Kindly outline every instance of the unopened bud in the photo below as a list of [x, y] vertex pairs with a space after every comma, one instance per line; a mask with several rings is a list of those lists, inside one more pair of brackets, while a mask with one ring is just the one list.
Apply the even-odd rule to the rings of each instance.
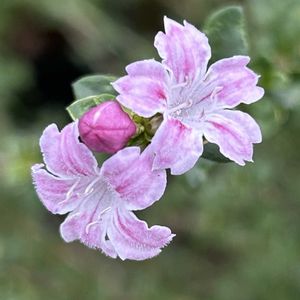
[[91, 109], [82, 116], [79, 121], [79, 132], [82, 142], [92, 150], [97, 152], [114, 153], [125, 147], [130, 138], [134, 136], [136, 132], [136, 126], [127, 113], [124, 112], [118, 102], [111, 100], [113, 101], [107, 101]]

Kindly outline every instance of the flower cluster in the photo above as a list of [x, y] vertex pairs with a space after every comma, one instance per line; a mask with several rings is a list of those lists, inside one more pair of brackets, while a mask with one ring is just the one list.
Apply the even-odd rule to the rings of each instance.
[[74, 122], [66, 126], [60, 133], [54, 124], [47, 126], [40, 140], [40, 144], [47, 170], [42, 163], [32, 166], [32, 173], [37, 192], [45, 207], [54, 214], [69, 214], [65, 221], [61, 224], [60, 232], [64, 240], [68, 242], [78, 240], [90, 247], [100, 249], [107, 255], [115, 258], [140, 260], [152, 257], [160, 252], [160, 248], [167, 244], [172, 238], [171, 230], [166, 227], [156, 226], [149, 228], [145, 222], [138, 220], [132, 211], [143, 209], [151, 205], [161, 197], [166, 187], [166, 174], [165, 170], [152, 171], [153, 155], [150, 151], [144, 151], [141, 155], [139, 147], [129, 147], [122, 150], [110, 158], [99, 168], [96, 160], [92, 153], [83, 143], [79, 142], [78, 124]]
[[[135, 62], [126, 67], [127, 75], [111, 84], [119, 94], [114, 101], [105, 102], [93, 108], [83, 115], [80, 119], [69, 124], [60, 132], [54, 124], [48, 126], [39, 141], [45, 164], [37, 164], [32, 167], [32, 174], [37, 193], [42, 202], [49, 211], [55, 214], [69, 214], [60, 227], [61, 237], [68, 242], [78, 240], [90, 247], [98, 249], [107, 255], [114, 258], [141, 260], [155, 256], [171, 241], [174, 235], [169, 228], [156, 225], [149, 228], [145, 222], [138, 219], [132, 211], [145, 209], [161, 198], [166, 186], [166, 169], [170, 169], [172, 175], [182, 174], [191, 169], [202, 154], [204, 141], [217, 144], [222, 154], [240, 165], [244, 165], [246, 161], [252, 161], [253, 144], [261, 142], [261, 131], [254, 119], [246, 113], [232, 109], [241, 103], [250, 104], [262, 98], [264, 92], [262, 88], [257, 86], [258, 76], [246, 66], [250, 60], [248, 56], [236, 56], [220, 60], [206, 69], [212, 53], [206, 36], [186, 21], [183, 25], [164, 17], [165, 33], [160, 32], [156, 35], [154, 44], [162, 59], [162, 63], [152, 59]], [[137, 146], [125, 147], [129, 140], [134, 137], [137, 131], [137, 125], [125, 111], [128, 110], [142, 118], [156, 118], [161, 121], [149, 145], [142, 152]], [[99, 167], [91, 150], [114, 154]]]

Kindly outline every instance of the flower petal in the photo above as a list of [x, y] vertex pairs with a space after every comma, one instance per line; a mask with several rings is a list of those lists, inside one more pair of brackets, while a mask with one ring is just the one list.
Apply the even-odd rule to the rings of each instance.
[[77, 123], [73, 122], [63, 128], [63, 130], [59, 133], [57, 126], [54, 124], [49, 125], [44, 131], [40, 140], [40, 145], [46, 166], [49, 171], [55, 175], [67, 178], [73, 178], [80, 175], [83, 176], [93, 175], [97, 174], [97, 162], [92, 153], [82, 142], [80, 144]]
[[182, 83], [187, 79], [191, 80], [198, 76], [202, 77], [205, 73], [208, 62], [211, 56], [211, 50], [206, 36], [192, 25], [185, 21], [184, 26], [164, 16], [164, 18], [165, 33], [161, 32], [156, 35], [154, 45], [157, 49], [164, 63], [174, 75], [177, 83]]
[[253, 146], [252, 141], [259, 138], [256, 133], [254, 137], [252, 134], [248, 134], [248, 125], [246, 125], [236, 122], [237, 116], [230, 118], [230, 115], [227, 113], [222, 112], [218, 113], [211, 114], [206, 117], [206, 121], [204, 125], [204, 135], [207, 140], [212, 143], [216, 143], [219, 147], [222, 154], [240, 165], [245, 165], [245, 161], [252, 161], [253, 150]]
[[111, 223], [108, 227], [108, 236], [112, 243], [119, 257], [123, 260], [127, 259], [138, 260], [143, 260], [148, 259], [157, 255], [161, 252], [161, 248], [167, 245], [172, 239], [174, 235], [172, 234], [170, 229], [166, 227], [156, 225], [149, 228], [145, 222], [140, 220], [131, 212], [121, 208], [117, 208], [112, 216]]
[[40, 164], [32, 166], [32, 175], [34, 184], [38, 195], [41, 201], [45, 206], [48, 210], [54, 214], [64, 214], [71, 211], [76, 208], [79, 204], [84, 194], [84, 190], [88, 184], [87, 180], [83, 178], [73, 179], [63, 179], [54, 176], [45, 170], [41, 168], [44, 166]]
[[244, 128], [244, 130], [248, 135], [252, 143], [261, 143], [262, 139], [262, 136], [261, 131], [259, 126], [253, 118], [248, 114], [240, 111], [224, 110], [219, 112], [217, 113], [219, 113], [225, 117], [232, 120], [238, 124], [240, 126]]
[[206, 76], [205, 81], [208, 84], [212, 84], [218, 87], [219, 91], [215, 96], [216, 100], [216, 104], [218, 107], [231, 108], [241, 103], [249, 104], [259, 100], [264, 94], [263, 88], [256, 86], [258, 82], [259, 76], [245, 66], [250, 62], [250, 58], [246, 56], [233, 56], [233, 57], [220, 60], [210, 66]]
[[118, 152], [104, 163], [101, 169], [101, 173], [107, 181], [120, 196], [124, 202], [124, 204], [127, 209], [134, 210], [142, 209], [148, 207], [161, 198], [164, 192], [166, 185], [166, 174], [165, 170], [152, 171], [152, 167], [154, 156], [153, 152], [148, 151], [147, 148], [140, 156], [140, 151], [139, 147], [128, 147]]
[[155, 135], [150, 146], [155, 154], [155, 157], [153, 165], [153, 170], [170, 168], [173, 175], [179, 175], [185, 173], [193, 167], [203, 151], [203, 142], [201, 133], [193, 129], [186, 126], [178, 120], [169, 118], [162, 123]]
[[135, 62], [129, 65], [126, 68], [128, 75], [120, 78], [112, 84], [116, 90], [120, 95], [116, 97], [121, 104], [142, 116], [146, 117], [150, 117], [159, 112], [164, 112], [166, 105], [166, 95], [168, 76], [167, 72], [162, 64], [152, 59]]
[[110, 241], [106, 240], [107, 226], [111, 217], [111, 206], [109, 206], [114, 199], [112, 199], [112, 195], [104, 184], [101, 189], [98, 188], [95, 192], [90, 194], [82, 204], [67, 217], [60, 227], [60, 232], [63, 239], [67, 242], [71, 242], [75, 240], [80, 240], [81, 242], [89, 247], [102, 250], [105, 254], [114, 258], [116, 257], [116, 253]]

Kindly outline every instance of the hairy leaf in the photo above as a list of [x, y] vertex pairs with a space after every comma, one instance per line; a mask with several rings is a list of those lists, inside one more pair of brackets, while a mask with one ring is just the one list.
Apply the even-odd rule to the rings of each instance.
[[236, 55], [246, 55], [248, 52], [248, 45], [246, 36], [245, 23], [245, 18], [243, 8], [239, 6], [230, 6], [217, 11], [210, 16], [207, 20], [204, 26], [204, 30], [208, 37], [212, 50], [212, 58], [211, 62], [214, 62], [222, 58], [229, 57]]
[[110, 83], [118, 79], [114, 76], [108, 75], [90, 75], [92, 76], [87, 76], [80, 79], [76, 81], [72, 84], [73, 91], [76, 99], [80, 99], [92, 96], [95, 96], [103, 94], [107, 94], [116, 95], [116, 91], [113, 88]]

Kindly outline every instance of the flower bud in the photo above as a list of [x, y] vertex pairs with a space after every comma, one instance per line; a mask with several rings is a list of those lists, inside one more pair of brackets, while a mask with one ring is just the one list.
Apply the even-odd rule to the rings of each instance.
[[79, 132], [82, 142], [86, 144], [87, 147], [94, 151], [99, 152], [114, 153], [125, 147], [130, 138], [135, 135], [137, 129], [135, 124], [128, 115], [128, 114], [124, 112], [118, 102], [111, 100], [112, 101], [107, 101], [87, 111], [79, 120]]

